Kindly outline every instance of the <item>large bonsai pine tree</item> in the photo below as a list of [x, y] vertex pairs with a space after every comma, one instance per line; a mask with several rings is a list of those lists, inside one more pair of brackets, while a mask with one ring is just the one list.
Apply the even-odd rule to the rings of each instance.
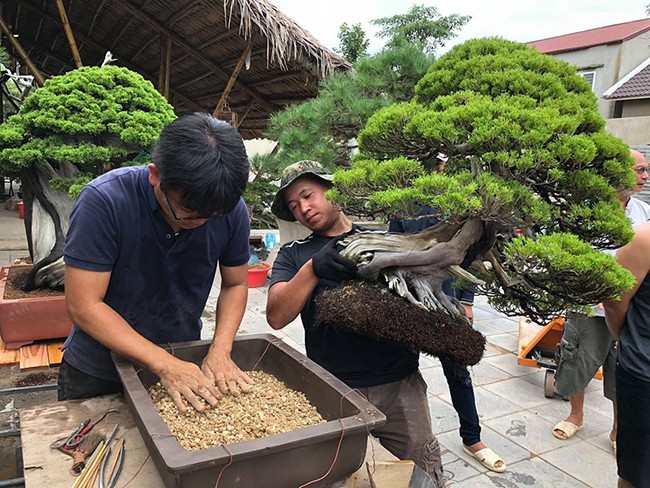
[[102, 67], [84, 67], [50, 79], [26, 99], [19, 112], [0, 126], [0, 174], [18, 176], [21, 181], [25, 212], [25, 223], [29, 249], [34, 265], [26, 286], [27, 290], [39, 287], [56, 287], [63, 285], [64, 269], [62, 258], [64, 241], [72, 201], [67, 191], [71, 183], [76, 181], [76, 192], [92, 177], [124, 164], [141, 151], [150, 149], [163, 128], [175, 118], [173, 109], [151, 84], [139, 75], [124, 68], [109, 65]]
[[[569, 65], [521, 44], [495, 38], [468, 41], [437, 60], [416, 86], [414, 100], [381, 109], [371, 118], [358, 138], [362, 152], [349, 170], [337, 172], [329, 196], [350, 215], [409, 218], [427, 204], [442, 223], [417, 235], [363, 235], [346, 239], [344, 254], [358, 263], [361, 277], [384, 282], [410, 301], [447, 317], [461, 317], [462, 310], [442, 293], [441, 282], [453, 275], [479, 283], [479, 292], [487, 294], [493, 306], [509, 315], [526, 315], [542, 323], [557, 314], [609, 299], [632, 286], [631, 276], [621, 269], [612, 257], [593, 248], [615, 248], [628, 242], [633, 232], [617, 198], [618, 191], [633, 186], [629, 148], [618, 139], [606, 133], [590, 85]], [[444, 175], [435, 170], [439, 151], [450, 156]], [[472, 263], [471, 274], [463, 271]]]

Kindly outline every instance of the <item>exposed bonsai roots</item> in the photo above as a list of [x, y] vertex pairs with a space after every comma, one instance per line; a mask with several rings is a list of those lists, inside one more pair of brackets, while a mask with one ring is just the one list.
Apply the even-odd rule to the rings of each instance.
[[364, 282], [351, 282], [331, 290], [325, 291], [316, 298], [316, 318], [318, 322], [331, 327], [349, 330], [380, 340], [391, 340], [434, 356], [447, 358], [463, 365], [476, 365], [482, 357], [485, 349], [485, 337], [469, 325], [446, 314], [438, 314], [409, 303], [381, 285]]

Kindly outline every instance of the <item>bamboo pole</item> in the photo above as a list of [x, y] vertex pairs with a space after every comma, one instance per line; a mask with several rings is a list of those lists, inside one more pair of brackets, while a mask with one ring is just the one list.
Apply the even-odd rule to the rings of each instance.
[[236, 128], [239, 128], [242, 123], [246, 118], [253, 107], [256, 105], [255, 100], [252, 100], [245, 108], [243, 113], [241, 117], [239, 119], [237, 123]]
[[160, 35], [160, 63], [158, 85], [158, 90], [169, 102], [171, 94], [171, 70], [172, 48], [172, 40], [170, 36], [164, 35]]
[[163, 87], [163, 95], [169, 102], [170, 98], [171, 74], [172, 45], [172, 40], [170, 36], [166, 36], [166, 40], [165, 65], [165, 75]]
[[251, 39], [249, 39], [248, 43], [236, 65], [216, 106], [213, 112], [213, 116], [217, 116], [222, 110], [225, 105], [228, 96], [231, 90], [235, 83], [238, 76], [242, 69], [247, 58], [250, 53], [252, 45]]
[[56, 0], [57, 6], [63, 27], [65, 33], [77, 68], [81, 68], [83, 66], [73, 33], [69, 22], [65, 8], [63, 4], [63, 0]]
[[7, 37], [9, 41], [29, 70], [32, 74], [38, 86], [43, 86], [45, 80], [43, 76], [33, 63], [20, 43], [14, 36], [2, 17], [0, 15], [0, 28]]
[[165, 72], [165, 66], [164, 59], [167, 57], [165, 52], [166, 48], [165, 36], [161, 35], [159, 37], [159, 43], [160, 53], [159, 64], [158, 81], [157, 88], [160, 93], [164, 96]]

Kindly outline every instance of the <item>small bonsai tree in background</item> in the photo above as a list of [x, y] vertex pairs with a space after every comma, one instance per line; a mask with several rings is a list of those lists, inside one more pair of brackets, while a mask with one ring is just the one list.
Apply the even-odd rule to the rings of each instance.
[[270, 210], [271, 204], [279, 187], [271, 181], [278, 179], [274, 176], [279, 172], [275, 158], [275, 154], [272, 152], [267, 154], [257, 154], [249, 158], [250, 166], [252, 177], [247, 186], [244, 193], [243, 198], [246, 203], [249, 215], [251, 220], [250, 224], [252, 229], [270, 229], [277, 228], [277, 222]]
[[133, 156], [152, 147], [163, 128], [175, 118], [173, 109], [151, 84], [138, 74], [121, 67], [107, 65], [102, 67], [84, 67], [50, 79], [26, 99], [19, 112], [0, 126], [0, 173], [20, 177], [25, 208], [25, 225], [30, 254], [34, 264], [25, 289], [62, 286], [64, 277], [63, 248], [72, 202], [68, 190], [74, 195], [93, 177], [128, 162]]
[[[357, 262], [362, 278], [381, 281], [411, 302], [441, 316], [440, 324], [450, 317], [463, 318], [462, 308], [443, 293], [440, 284], [452, 275], [477, 284], [495, 308], [508, 315], [525, 315], [542, 324], [563, 311], [584, 310], [587, 305], [614, 298], [634, 284], [632, 276], [617, 265], [614, 258], [593, 248], [611, 249], [628, 243], [633, 232], [617, 198], [618, 191], [633, 186], [630, 151], [622, 141], [606, 133], [593, 92], [574, 67], [521, 44], [495, 38], [467, 41], [436, 61], [415, 88], [415, 99], [386, 107], [373, 115], [359, 137], [361, 152], [350, 169], [337, 172], [329, 197], [350, 214], [378, 217], [410, 218], [426, 204], [441, 224], [417, 234], [360, 235], [346, 238], [343, 254]], [[444, 175], [436, 172], [439, 151], [450, 156]], [[344, 310], [346, 297], [356, 300], [349, 291], [331, 301]], [[472, 263], [471, 274], [463, 270]]]

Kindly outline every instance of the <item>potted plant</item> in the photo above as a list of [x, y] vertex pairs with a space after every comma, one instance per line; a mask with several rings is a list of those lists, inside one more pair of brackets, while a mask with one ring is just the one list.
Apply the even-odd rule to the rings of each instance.
[[[5, 344], [5, 349], [17, 349], [36, 340], [66, 337], [70, 332], [72, 324], [68, 316], [64, 294], [29, 298], [5, 298], [5, 292], [7, 288], [9, 273], [13, 266], [2, 266], [0, 270], [0, 336]], [[26, 264], [13, 265], [14, 270], [20, 267], [29, 268]]]
[[[151, 84], [138, 74], [121, 67], [107, 65], [102, 67], [84, 67], [50, 79], [26, 98], [18, 113], [0, 125], [0, 174], [20, 178], [23, 196], [25, 230], [33, 266], [22, 288], [25, 292], [41, 288], [62, 289], [64, 281], [63, 246], [73, 199], [90, 179], [111, 169], [130, 164], [136, 155], [146, 164], [148, 157], [142, 158], [153, 145], [161, 130], [175, 118], [173, 109]], [[15, 313], [0, 312], [0, 324], [4, 340], [9, 327], [31, 336], [26, 330], [41, 322], [34, 319], [10, 325]], [[36, 298], [21, 302], [19, 309], [23, 311], [42, 301], [55, 309], [66, 308], [63, 299]], [[67, 322], [67, 312], [62, 320]], [[4, 296], [0, 292], [0, 304]]]

